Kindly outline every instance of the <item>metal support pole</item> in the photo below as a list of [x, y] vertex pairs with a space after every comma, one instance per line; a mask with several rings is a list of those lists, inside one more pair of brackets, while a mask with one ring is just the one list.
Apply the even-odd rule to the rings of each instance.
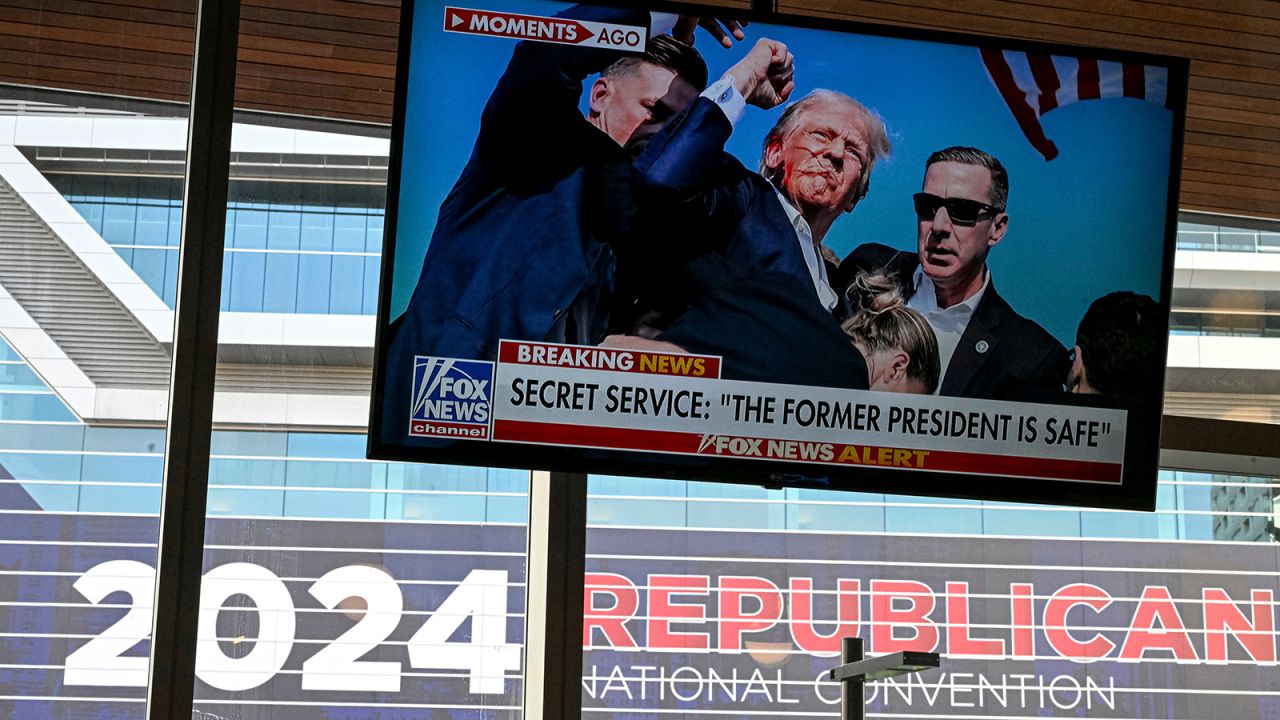
[[200, 0], [197, 12], [179, 263], [159, 540], [147, 703], [148, 720], [172, 720], [191, 717], [195, 679], [196, 637], [198, 623], [220, 299], [239, 22], [239, 0]]
[[526, 571], [526, 629], [523, 715], [526, 720], [579, 720], [581, 716], [581, 696], [587, 489], [586, 474], [532, 472], [530, 481], [527, 566]]
[[[865, 696], [864, 691], [865, 685], [864, 680], [860, 679], [842, 681], [841, 700], [841, 720], [865, 720]], [[864, 660], [863, 639], [855, 637], [843, 637], [841, 643], [842, 658], [841, 665]]]

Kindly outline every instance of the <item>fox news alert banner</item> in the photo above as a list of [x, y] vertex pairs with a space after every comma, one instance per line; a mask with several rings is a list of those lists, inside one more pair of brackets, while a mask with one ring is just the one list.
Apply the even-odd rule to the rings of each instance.
[[[756, 484], [1146, 509], [1153, 508], [1161, 399], [1156, 392], [1140, 409], [1095, 397], [1066, 395], [1046, 404], [740, 381], [731, 362], [717, 356], [560, 344], [524, 317], [555, 292], [556, 272], [583, 262], [570, 216], [523, 215], [527, 197], [573, 201], [551, 182], [478, 193], [466, 183], [489, 182], [487, 173], [557, 160], [545, 117], [571, 123], [584, 112], [603, 52], [615, 58], [642, 51], [660, 13], [628, 7], [521, 0], [487, 0], [462, 7], [434, 1], [404, 4], [370, 427], [371, 458], [752, 483]], [[892, 156], [875, 164], [871, 192], [834, 224], [822, 243], [842, 258], [869, 241], [914, 254], [919, 227], [910, 196], [920, 190], [927, 156], [952, 144], [978, 147], [998, 157], [1009, 173], [1008, 232], [987, 258], [992, 285], [1016, 312], [1040, 325], [1068, 350], [1090, 303], [1112, 292], [1128, 291], [1153, 298], [1167, 319], [1186, 81], [1186, 61], [1162, 57], [750, 14], [748, 41], [726, 51], [705, 37], [697, 43], [713, 83], [761, 37], [785, 42], [795, 56], [795, 99], [819, 87], [852, 95], [884, 119], [894, 146]], [[724, 148], [747, 168], [757, 166], [761, 141], [783, 110], [748, 107]], [[554, 107], [553, 93], [522, 91], [542, 81], [531, 68], [557, 72], [554, 82], [582, 86], [578, 108]], [[496, 212], [505, 222], [462, 243], [440, 234], [446, 211], [457, 228]], [[433, 308], [438, 325], [424, 326], [411, 306], [438, 288], [438, 297], [457, 297], [457, 310]], [[521, 240], [548, 227], [566, 227], [561, 245], [528, 250]], [[498, 117], [516, 97], [528, 102], [511, 118]], [[1163, 377], [1164, 346], [1146, 372]], [[487, 146], [481, 118], [502, 133]], [[920, 112], [926, 96], [947, 112]], [[759, 352], [807, 352], [801, 343]], [[515, 281], [493, 268], [517, 267]], [[488, 331], [479, 343], [457, 337]], [[591, 66], [582, 78], [561, 72]]]

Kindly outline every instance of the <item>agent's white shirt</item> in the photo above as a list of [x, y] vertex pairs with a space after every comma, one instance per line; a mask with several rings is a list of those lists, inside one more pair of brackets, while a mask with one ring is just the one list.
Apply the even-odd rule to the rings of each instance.
[[915, 310], [923, 315], [935, 332], [939, 349], [940, 363], [940, 381], [934, 394], [939, 394], [942, 384], [941, 379], [946, 377], [947, 370], [961, 338], [989, 285], [989, 270], [984, 268], [983, 284], [977, 292], [963, 301], [947, 308], [940, 308], [937, 303], [936, 289], [931, 279], [922, 269], [918, 268], [914, 277], [915, 291], [907, 303], [910, 308]]

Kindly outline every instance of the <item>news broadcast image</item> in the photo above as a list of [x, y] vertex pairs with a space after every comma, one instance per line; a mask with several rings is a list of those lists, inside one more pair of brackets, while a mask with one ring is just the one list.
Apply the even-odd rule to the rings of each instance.
[[372, 457], [988, 498], [1139, 508], [1152, 507], [1166, 345], [1177, 166], [1187, 67], [1174, 59], [946, 36], [890, 36], [865, 28], [750, 23], [729, 48], [679, 15], [616, 7], [488, 0], [461, 7], [417, 1], [402, 61], [388, 211], [389, 257], [384, 263], [370, 447]]

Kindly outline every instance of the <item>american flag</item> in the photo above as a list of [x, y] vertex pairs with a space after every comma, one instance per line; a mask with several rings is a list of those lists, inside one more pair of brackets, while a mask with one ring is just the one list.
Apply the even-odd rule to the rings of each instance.
[[1029, 52], [985, 48], [980, 51], [986, 70], [1030, 142], [1049, 161], [1058, 155], [1058, 148], [1045, 134], [1039, 118], [1051, 110], [1080, 101], [1121, 97], [1141, 99], [1166, 107], [1168, 98], [1168, 69], [1163, 67]]

